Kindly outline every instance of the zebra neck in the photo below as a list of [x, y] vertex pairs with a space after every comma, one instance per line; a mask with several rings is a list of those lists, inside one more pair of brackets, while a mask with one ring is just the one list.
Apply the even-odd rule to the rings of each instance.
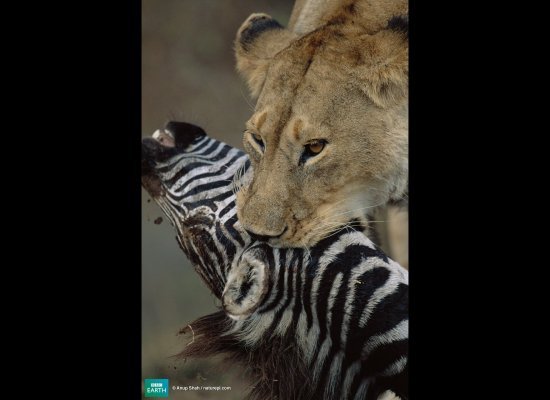
[[[273, 398], [265, 394], [272, 393], [273, 382], [262, 381], [264, 376], [284, 380], [299, 378], [311, 384], [317, 394], [306, 399], [331, 399], [341, 392], [355, 393], [375, 386], [379, 376], [401, 377], [406, 371], [408, 336], [408, 272], [385, 256], [375, 245], [357, 231], [339, 235], [322, 243], [324, 249], [309, 254], [302, 249], [270, 249], [273, 257], [265, 257], [272, 275], [268, 294], [256, 311], [246, 319], [234, 321], [222, 313], [191, 323], [196, 332], [196, 326], [205, 326], [205, 341], [217, 343], [200, 344], [198, 349], [191, 346], [183, 352], [185, 356], [225, 353], [232, 359], [242, 359], [257, 372], [259, 399]], [[277, 386], [280, 392], [285, 388]]]

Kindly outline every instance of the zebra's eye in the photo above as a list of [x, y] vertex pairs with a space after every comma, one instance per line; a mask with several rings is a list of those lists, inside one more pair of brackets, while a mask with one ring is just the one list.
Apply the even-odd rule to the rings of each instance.
[[260, 135], [253, 133], [251, 133], [251, 135], [253, 139], [260, 147], [262, 151], [266, 148], [265, 147], [262, 137]]
[[323, 139], [317, 139], [307, 143], [304, 147], [304, 151], [300, 159], [300, 164], [302, 164], [310, 158], [314, 157], [321, 153], [325, 147], [327, 141]]

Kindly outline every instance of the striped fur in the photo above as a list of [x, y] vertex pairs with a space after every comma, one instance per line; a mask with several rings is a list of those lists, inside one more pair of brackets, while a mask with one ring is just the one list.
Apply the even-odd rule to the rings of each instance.
[[352, 230], [336, 232], [309, 249], [297, 248], [273, 248], [262, 242], [253, 241], [241, 227], [236, 217], [235, 192], [251, 173], [245, 153], [206, 136], [201, 129], [185, 123], [169, 123], [164, 133], [175, 138], [175, 147], [167, 148], [153, 139], [144, 139], [142, 162], [142, 182], [175, 227], [179, 244], [211, 291], [223, 301], [224, 309], [190, 323], [196, 339], [183, 350], [182, 356], [203, 357], [223, 353], [229, 361], [236, 362], [248, 368], [255, 382], [249, 395], [249, 399], [364, 399], [391, 398], [389, 390], [403, 399], [408, 398], [407, 364], [408, 350], [408, 272], [381, 252], [364, 234]]

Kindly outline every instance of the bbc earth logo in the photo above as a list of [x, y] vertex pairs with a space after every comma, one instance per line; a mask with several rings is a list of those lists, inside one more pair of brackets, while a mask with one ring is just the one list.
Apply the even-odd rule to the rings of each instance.
[[158, 398], [163, 398], [168, 397], [169, 379], [145, 379], [145, 397]]

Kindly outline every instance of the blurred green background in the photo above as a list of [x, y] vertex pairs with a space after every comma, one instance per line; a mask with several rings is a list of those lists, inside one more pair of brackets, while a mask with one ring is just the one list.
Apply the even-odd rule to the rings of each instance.
[[[142, 0], [142, 136], [148, 136], [171, 119], [191, 122], [201, 126], [213, 137], [220, 139], [233, 146], [241, 147], [241, 136], [245, 122], [251, 114], [251, 103], [246, 86], [234, 69], [233, 40], [239, 26], [252, 12], [267, 12], [285, 26], [290, 16], [293, 0]], [[249, 383], [244, 379], [242, 371], [236, 367], [224, 365], [217, 360], [194, 360], [178, 361], [171, 357], [181, 351], [189, 339], [177, 335], [178, 331], [196, 318], [216, 310], [217, 300], [200, 280], [176, 243], [174, 230], [146, 192], [142, 190], [142, 378], [169, 378], [171, 385], [192, 385], [231, 386], [233, 390], [225, 392], [170, 392], [170, 398], [183, 399], [242, 399]], [[162, 216], [164, 221], [157, 225], [153, 221]]]

